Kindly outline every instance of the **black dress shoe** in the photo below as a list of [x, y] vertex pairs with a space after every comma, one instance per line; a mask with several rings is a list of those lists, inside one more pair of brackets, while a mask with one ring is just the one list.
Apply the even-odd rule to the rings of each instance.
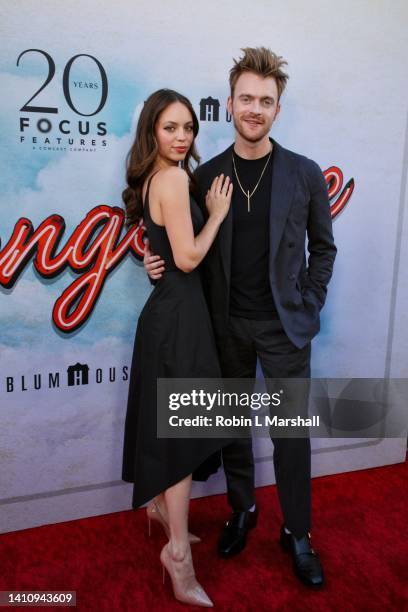
[[292, 554], [294, 565], [294, 569], [295, 573], [300, 580], [308, 586], [319, 587], [323, 585], [324, 579], [323, 570], [318, 555], [311, 546], [309, 533], [297, 540], [292, 534], [286, 533], [282, 524], [280, 535], [280, 543], [284, 549]]
[[258, 515], [258, 508], [256, 507], [254, 511], [233, 512], [231, 517], [227, 522], [224, 527], [218, 542], [218, 554], [224, 558], [228, 558], [238, 554], [245, 548], [248, 531], [256, 526]]

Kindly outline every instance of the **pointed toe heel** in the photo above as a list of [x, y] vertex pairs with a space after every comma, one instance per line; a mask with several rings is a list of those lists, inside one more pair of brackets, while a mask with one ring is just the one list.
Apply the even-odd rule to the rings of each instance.
[[171, 555], [169, 548], [169, 544], [166, 544], [162, 550], [160, 556], [160, 560], [163, 567], [163, 571], [167, 570], [171, 579], [174, 595], [177, 600], [183, 603], [204, 607], [213, 607], [213, 603], [196, 579], [191, 556], [190, 548], [182, 560], [175, 560]]

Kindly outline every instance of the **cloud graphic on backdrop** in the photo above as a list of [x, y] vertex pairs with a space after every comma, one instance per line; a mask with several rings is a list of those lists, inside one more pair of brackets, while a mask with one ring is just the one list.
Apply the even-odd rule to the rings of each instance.
[[[49, 281], [42, 285], [48, 293], [51, 281], [54, 287], [62, 288], [61, 275], [65, 269], [78, 276], [68, 287], [64, 286], [58, 299], [54, 296], [53, 320], [57, 329], [68, 333], [84, 326], [95, 306], [108, 275], [111, 289], [104, 299], [105, 311], [110, 303], [110, 313], [118, 312], [118, 295], [126, 315], [122, 317], [122, 337], [126, 334], [125, 325], [131, 321], [147, 297], [150, 287], [143, 271], [133, 267], [132, 282], [115, 283], [112, 273], [129, 254], [137, 261], [142, 259], [143, 247], [141, 240], [142, 232], [135, 227], [126, 233], [122, 207], [109, 205], [121, 202], [121, 192], [124, 186], [125, 158], [134, 137], [137, 122], [143, 103], [139, 103], [134, 110], [130, 130], [120, 138], [110, 135], [109, 151], [96, 151], [92, 156], [92, 164], [97, 170], [91, 173], [80, 155], [62, 155], [46, 160], [34, 178], [25, 177], [34, 187], [25, 187], [7, 193], [0, 201], [3, 241], [0, 253], [0, 284], [10, 295], [18, 280], [29, 279], [38, 282], [40, 277]], [[229, 125], [225, 125], [225, 137], [217, 139], [201, 136], [201, 153], [203, 159], [209, 158], [211, 152], [223, 149], [227, 144]], [[103, 322], [120, 334], [120, 324], [114, 325], [106, 311]], [[20, 329], [30, 325], [30, 320], [20, 308], [21, 322]], [[20, 219], [12, 227], [13, 217], [5, 211], [18, 211]], [[81, 208], [85, 216], [77, 222]], [[30, 84], [31, 88], [38, 85], [35, 79]], [[29, 264], [33, 258], [35, 274]], [[13, 82], [20, 79], [12, 75]], [[5, 242], [7, 233], [11, 237]], [[91, 193], [93, 202], [88, 201]], [[24, 295], [23, 304], [28, 299]], [[24, 86], [19, 80], [21, 90]]]
[[[132, 142], [138, 117], [143, 106], [140, 102], [133, 114], [130, 131], [121, 137], [110, 136], [109, 152], [96, 150], [91, 158], [98, 172], [91, 173], [79, 155], [74, 156], [62, 155], [49, 161], [37, 174], [34, 189], [24, 187], [16, 193], [7, 195], [7, 209], [18, 210], [20, 217], [13, 228], [7, 226], [11, 220], [9, 214], [2, 228], [10, 230], [11, 236], [0, 252], [0, 285], [10, 291], [22, 275], [32, 259], [35, 273], [44, 279], [57, 279], [66, 269], [76, 275], [75, 280], [63, 289], [59, 296], [54, 301], [52, 319], [56, 329], [62, 332], [71, 333], [82, 327], [92, 314], [108, 277], [129, 255], [139, 264], [143, 257], [143, 226], [126, 229], [124, 223], [124, 212], [122, 208], [105, 202], [121, 202], [121, 194], [124, 184], [124, 160]], [[325, 173], [332, 205], [332, 217], [336, 217], [345, 207], [354, 189], [353, 178], [343, 187], [343, 176], [341, 170], [332, 165]], [[230, 145], [230, 125], [220, 123], [218, 127], [218, 138], [211, 138], [205, 129], [201, 131], [198, 142], [203, 161]], [[139, 301], [140, 307], [148, 294], [145, 281]], [[95, 205], [89, 210], [89, 196], [90, 192]], [[83, 207], [84, 217], [78, 222], [78, 214]], [[113, 308], [114, 297], [108, 298]], [[226, 134], [219, 135], [219, 128]], [[128, 309], [132, 302], [129, 295]]]

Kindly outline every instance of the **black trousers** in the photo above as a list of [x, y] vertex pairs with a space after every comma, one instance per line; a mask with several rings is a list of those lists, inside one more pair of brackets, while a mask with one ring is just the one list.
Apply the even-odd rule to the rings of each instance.
[[[265, 378], [310, 378], [310, 362], [311, 348], [310, 343], [300, 350], [286, 336], [279, 319], [263, 321], [230, 316], [228, 335], [219, 348], [222, 373], [224, 378], [255, 378], [257, 358], [258, 357]], [[296, 537], [300, 537], [310, 530], [311, 510], [311, 455], [310, 438], [271, 438], [274, 446], [273, 459], [278, 494], [285, 525]], [[254, 472], [254, 462], [251, 438], [237, 440], [222, 449], [222, 459], [226, 476], [228, 501], [234, 511], [246, 511], [255, 503]]]

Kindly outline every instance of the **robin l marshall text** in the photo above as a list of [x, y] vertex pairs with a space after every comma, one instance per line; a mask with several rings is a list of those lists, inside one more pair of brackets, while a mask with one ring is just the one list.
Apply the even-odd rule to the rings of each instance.
[[176, 415], [172, 415], [169, 419], [170, 426], [175, 427], [212, 427], [213, 423], [217, 427], [245, 427], [252, 426], [260, 427], [264, 426], [293, 427], [319, 427], [320, 423], [320, 415], [314, 415], [310, 418], [305, 418], [298, 416], [295, 418], [284, 418], [275, 416], [271, 417], [265, 415], [263, 418], [256, 414], [253, 418], [233, 416], [229, 418], [218, 415], [215, 418], [206, 416], [198, 415], [192, 418], [180, 417]]

